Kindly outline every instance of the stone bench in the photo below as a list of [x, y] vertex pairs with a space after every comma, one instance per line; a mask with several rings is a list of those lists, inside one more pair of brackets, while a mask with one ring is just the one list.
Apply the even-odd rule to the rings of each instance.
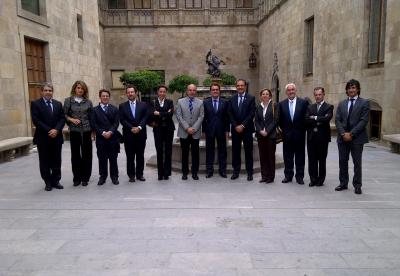
[[390, 142], [391, 146], [391, 148], [392, 152], [396, 153], [400, 153], [400, 134], [392, 134], [388, 135], [383, 135], [383, 139]]
[[6, 139], [0, 141], [0, 161], [10, 161], [14, 159], [14, 158], [18, 156], [27, 155], [29, 152], [32, 142], [33, 138], [31, 137], [16, 137], [14, 138]]

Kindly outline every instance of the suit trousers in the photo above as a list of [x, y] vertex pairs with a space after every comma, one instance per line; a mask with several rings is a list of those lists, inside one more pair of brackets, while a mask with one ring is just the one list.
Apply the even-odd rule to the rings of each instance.
[[323, 184], [325, 180], [326, 174], [326, 161], [328, 150], [328, 146], [329, 142], [321, 141], [316, 139], [312, 139], [307, 142], [308, 162], [308, 169], [311, 182], [315, 184]]
[[192, 162], [191, 169], [192, 175], [196, 175], [198, 173], [199, 167], [199, 140], [201, 139], [194, 139], [191, 134], [186, 138], [180, 138], [181, 149], [182, 153], [182, 171], [183, 175], [187, 175], [189, 172], [189, 149], [191, 152]]
[[261, 171], [261, 179], [269, 181], [273, 181], [275, 177], [275, 159], [276, 145], [276, 141], [275, 139], [271, 139], [267, 137], [258, 137], [258, 144], [260, 161]]
[[220, 134], [222, 135], [210, 136], [206, 136], [206, 167], [207, 173], [213, 174], [214, 170], [215, 147], [215, 141], [217, 141], [218, 162], [219, 166], [219, 173], [226, 173], [227, 159], [226, 137], [224, 133]]
[[174, 130], [172, 129], [161, 127], [155, 127], [154, 130], [154, 138], [157, 155], [157, 159], [158, 177], [168, 176], [172, 175], [171, 174], [171, 167], [172, 147]]
[[246, 170], [248, 175], [253, 175], [253, 137], [252, 133], [242, 133], [232, 132], [232, 165], [234, 174], [239, 174], [241, 169], [241, 146], [243, 141], [243, 145], [245, 154]]
[[117, 161], [119, 149], [118, 150], [119, 145], [114, 141], [112, 142], [108, 141], [104, 143], [99, 144], [101, 143], [96, 144], [97, 150], [97, 154], [99, 161], [99, 173], [101, 178], [106, 179], [108, 175], [108, 162], [110, 165], [110, 175], [111, 179], [118, 179], [119, 174]]
[[350, 152], [353, 160], [354, 169], [353, 184], [354, 188], [361, 188], [362, 184], [362, 160], [363, 144], [354, 144], [350, 141], [351, 142], [338, 143], [339, 159], [339, 175], [340, 185], [347, 187], [349, 180], [348, 164]]
[[73, 175], [73, 181], [78, 182], [82, 181], [84, 182], [88, 182], [91, 176], [92, 168], [92, 148], [91, 131], [80, 133], [82, 132], [70, 131], [71, 158], [72, 169]]
[[[124, 136], [125, 145], [124, 143], [127, 163], [127, 173], [129, 178], [134, 178], [135, 176], [138, 178], [143, 176], [144, 166], [144, 154], [146, 143], [146, 138], [139, 137], [129, 138]], [[136, 166], [135, 163], [135, 158], [136, 160]]]
[[296, 165], [296, 170], [295, 179], [303, 180], [304, 176], [305, 158], [305, 138], [300, 138], [302, 139], [294, 140], [295, 139], [283, 141], [283, 150], [284, 164], [285, 166], [284, 171], [285, 177], [289, 180], [293, 179], [294, 171], [294, 165]]
[[49, 140], [51, 141], [44, 143], [39, 143], [37, 144], [39, 159], [39, 164], [40, 172], [41, 176], [45, 183], [53, 184], [59, 182], [61, 178], [61, 157], [62, 143]]

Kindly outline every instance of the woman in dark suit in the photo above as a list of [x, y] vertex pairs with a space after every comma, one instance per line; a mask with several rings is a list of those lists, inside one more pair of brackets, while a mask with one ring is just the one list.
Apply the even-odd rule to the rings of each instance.
[[166, 86], [159, 86], [157, 91], [158, 97], [154, 100], [152, 117], [153, 121], [153, 126], [154, 138], [157, 155], [158, 180], [168, 180], [171, 173], [171, 163], [172, 147], [173, 137], [175, 126], [172, 117], [174, 113], [174, 108], [172, 100], [166, 99], [166, 96], [168, 89]]
[[71, 157], [71, 162], [73, 174], [73, 185], [78, 187], [81, 183], [83, 186], [87, 186], [92, 173], [92, 130], [90, 122], [91, 113], [93, 108], [92, 102], [88, 98], [88, 88], [84, 81], [76, 81], [73, 85], [71, 91], [71, 96], [65, 99], [64, 106], [64, 111], [67, 123], [69, 127], [70, 133]]
[[258, 142], [261, 170], [261, 178], [260, 183], [264, 182], [269, 183], [273, 183], [275, 176], [275, 162], [276, 140], [276, 128], [279, 116], [278, 112], [278, 108], [277, 104], [272, 101], [272, 92], [268, 89], [262, 89], [260, 92], [260, 104], [256, 107], [255, 120], [256, 131], [256, 135]]

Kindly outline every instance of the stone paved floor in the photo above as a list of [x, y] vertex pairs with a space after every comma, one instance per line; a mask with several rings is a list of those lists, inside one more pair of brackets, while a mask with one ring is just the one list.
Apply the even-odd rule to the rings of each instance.
[[[338, 173], [338, 157], [335, 143], [331, 143], [328, 159], [328, 173], [326, 185], [320, 188], [279, 183], [283, 176], [283, 169], [278, 169], [275, 184], [258, 184], [259, 176], [252, 182], [246, 181], [244, 175], [237, 181], [226, 180], [216, 176], [210, 179], [200, 176], [200, 181], [182, 181], [176, 172], [169, 181], [158, 181], [155, 169], [145, 168], [146, 183], [128, 183], [125, 173], [125, 156], [121, 154], [119, 160], [121, 171], [121, 185], [115, 186], [108, 181], [102, 188], [97, 186], [97, 157], [93, 166], [94, 175], [88, 187], [72, 187], [69, 157], [69, 144], [65, 143], [63, 151], [63, 180], [65, 190], [46, 192], [39, 176], [37, 153], [0, 165], [0, 275], [46, 275], [50, 276], [69, 275], [138, 275], [142, 276], [169, 275], [214, 275], [219, 276], [232, 275], [243, 276], [272, 275], [381, 275], [400, 275], [400, 155], [392, 154], [385, 148], [371, 144], [366, 146], [364, 154], [364, 195], [356, 196], [351, 189], [344, 192], [334, 192]], [[146, 158], [155, 153], [150, 131]]]

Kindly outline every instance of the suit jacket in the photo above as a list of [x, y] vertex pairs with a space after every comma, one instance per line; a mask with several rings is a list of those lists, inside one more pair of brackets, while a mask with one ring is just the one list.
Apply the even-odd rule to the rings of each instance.
[[[175, 126], [172, 118], [174, 113], [174, 108], [173, 101], [168, 99], [164, 99], [164, 102], [163, 107], [161, 107], [157, 97], [153, 102], [152, 106], [151, 117], [151, 121], [155, 123], [153, 130], [155, 130], [160, 127], [166, 128], [169, 130], [175, 130]], [[153, 114], [154, 111], [158, 111], [160, 113], [158, 116], [154, 115]]]
[[268, 133], [267, 137], [270, 139], [275, 139], [276, 137], [276, 127], [278, 123], [279, 117], [279, 113], [278, 104], [274, 102], [272, 106], [272, 100], [266, 111], [265, 116], [263, 116], [263, 108], [260, 103], [256, 109], [255, 116], [255, 120], [256, 136], [259, 137], [264, 137], [259, 134], [260, 131], [265, 129]]
[[[36, 128], [34, 135], [33, 143], [38, 144], [42, 143], [45, 144], [51, 141], [55, 141], [61, 144], [63, 143], [63, 136], [62, 131], [65, 124], [65, 117], [62, 105], [59, 101], [52, 99], [53, 112], [50, 112], [43, 98], [39, 99], [31, 102], [31, 113], [32, 121]], [[50, 138], [47, 133], [52, 129], [55, 129], [59, 132], [55, 138]]]
[[287, 140], [295, 140], [304, 139], [306, 130], [305, 119], [306, 114], [309, 103], [305, 100], [298, 97], [297, 96], [293, 122], [290, 116], [289, 105], [289, 99], [282, 100], [284, 101], [279, 102], [279, 126], [281, 127], [284, 141]]
[[[148, 117], [148, 105], [144, 102], [140, 102], [136, 99], [135, 117], [133, 117], [130, 106], [130, 102], [129, 100], [119, 105], [119, 112], [120, 122], [123, 127], [123, 134], [125, 142], [129, 141], [129, 138], [139, 137], [143, 139], [147, 139], [146, 124]], [[132, 127], [140, 127], [142, 128], [139, 133], [135, 134], [131, 131]]]
[[246, 92], [242, 103], [242, 107], [240, 112], [238, 106], [239, 100], [238, 93], [230, 98], [230, 103], [228, 112], [231, 126], [231, 133], [235, 132], [235, 127], [239, 125], [243, 125], [244, 129], [243, 134], [255, 132], [254, 124], [255, 108], [256, 107], [255, 102], [255, 97]]
[[369, 115], [370, 109], [369, 102], [365, 99], [358, 97], [353, 106], [353, 109], [350, 118], [350, 129], [347, 130], [348, 104], [348, 99], [341, 101], [338, 105], [335, 121], [336, 127], [339, 134], [337, 140], [338, 143], [343, 143], [342, 135], [346, 132], [350, 132], [353, 136], [352, 141], [355, 144], [361, 144], [368, 143], [368, 136], [366, 128], [369, 120]]
[[219, 100], [218, 109], [215, 113], [213, 106], [213, 101], [212, 96], [208, 98], [204, 99], [203, 103], [204, 107], [204, 115], [203, 126], [202, 128], [206, 135], [206, 136], [211, 137], [225, 135], [225, 132], [229, 132], [229, 125], [228, 110], [229, 102], [224, 99], [220, 97]]
[[188, 136], [186, 129], [190, 127], [194, 128], [197, 131], [191, 136], [195, 139], [200, 139], [201, 135], [201, 128], [202, 122], [204, 118], [204, 110], [203, 101], [194, 97], [192, 114], [190, 113], [189, 106], [189, 97], [185, 97], [178, 100], [176, 112], [176, 117], [178, 121], [179, 125], [177, 135], [180, 138], [187, 138]]
[[[307, 133], [307, 140], [309, 141], [315, 138], [319, 141], [324, 142], [331, 142], [331, 135], [330, 122], [333, 116], [333, 112], [334, 106], [325, 102], [321, 106], [317, 112], [317, 104], [315, 103], [308, 106], [306, 115]], [[317, 116], [317, 119], [311, 119], [310, 116]]]
[[[118, 109], [114, 106], [108, 103], [107, 112], [104, 112], [100, 104], [94, 108], [92, 114], [91, 123], [92, 127], [96, 133], [96, 144], [104, 144], [108, 142], [115, 143], [119, 144], [117, 131], [119, 124], [119, 113]], [[102, 134], [105, 131], [112, 131], [113, 135], [109, 139], [105, 139]]]

